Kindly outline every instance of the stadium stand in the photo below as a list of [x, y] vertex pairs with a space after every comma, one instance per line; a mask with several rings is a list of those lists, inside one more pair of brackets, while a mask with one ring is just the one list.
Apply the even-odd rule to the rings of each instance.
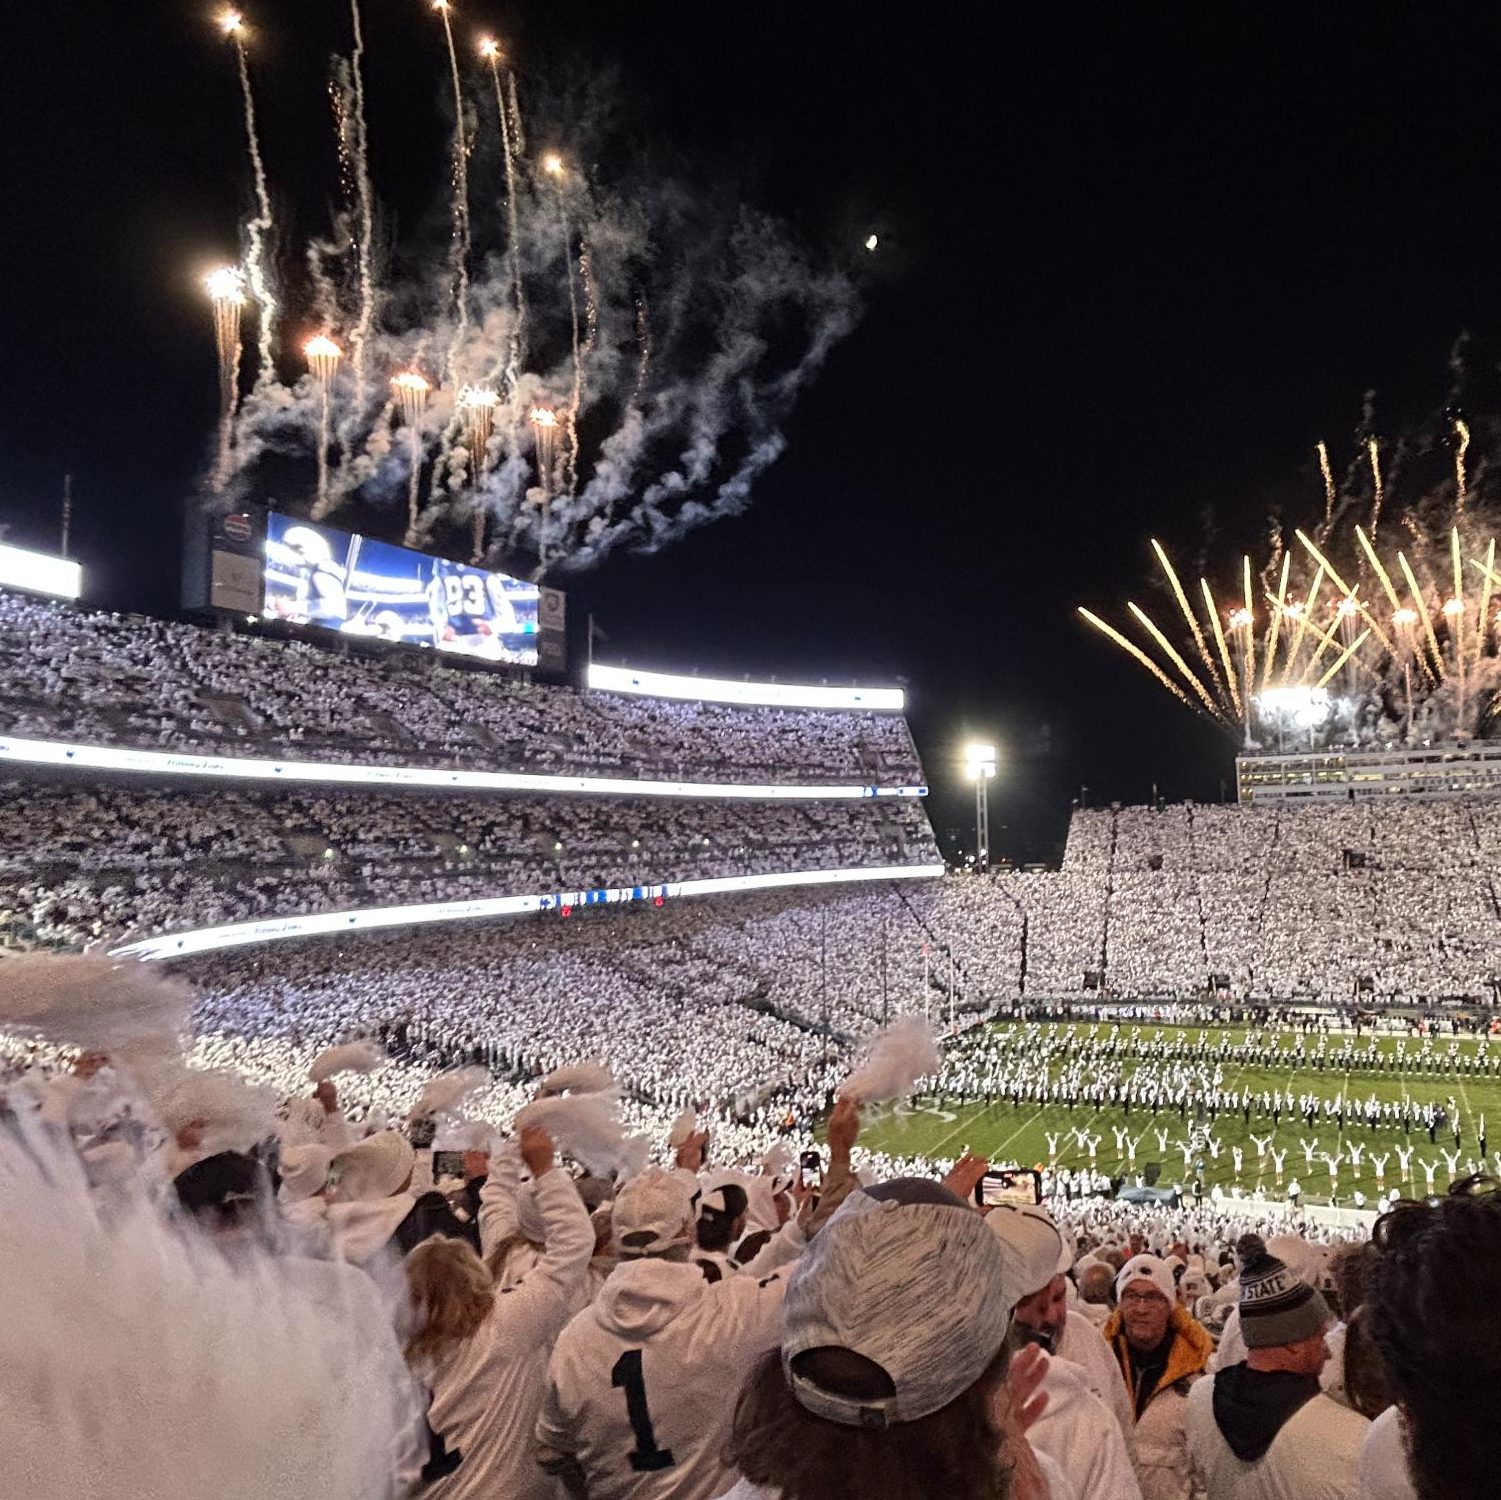
[[308, 760], [691, 780], [916, 784], [921, 768], [902, 715], [741, 707], [623, 696], [536, 685], [516, 676], [447, 668], [418, 653], [336, 654], [303, 642], [87, 610], [0, 591], [0, 676], [8, 687], [0, 708], [0, 734], [220, 755], [273, 755]]

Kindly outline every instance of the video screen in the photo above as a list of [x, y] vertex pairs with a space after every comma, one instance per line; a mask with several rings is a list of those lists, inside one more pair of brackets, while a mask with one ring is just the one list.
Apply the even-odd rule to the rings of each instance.
[[267, 518], [262, 617], [354, 635], [368, 636], [509, 665], [537, 666], [540, 587], [530, 582], [274, 513]]

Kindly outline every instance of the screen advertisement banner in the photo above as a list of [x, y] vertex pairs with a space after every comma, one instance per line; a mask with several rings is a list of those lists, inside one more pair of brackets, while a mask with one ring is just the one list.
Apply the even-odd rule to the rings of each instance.
[[539, 588], [535, 583], [274, 513], [267, 519], [262, 617], [420, 647], [507, 665], [535, 667], [538, 661]]

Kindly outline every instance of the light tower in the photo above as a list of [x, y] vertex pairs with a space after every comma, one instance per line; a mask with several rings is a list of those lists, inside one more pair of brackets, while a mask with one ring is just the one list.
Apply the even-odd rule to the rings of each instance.
[[989, 782], [996, 776], [997, 758], [995, 745], [972, 743], [965, 746], [965, 776], [975, 784], [976, 859], [977, 869], [988, 870], [990, 850], [988, 795]]

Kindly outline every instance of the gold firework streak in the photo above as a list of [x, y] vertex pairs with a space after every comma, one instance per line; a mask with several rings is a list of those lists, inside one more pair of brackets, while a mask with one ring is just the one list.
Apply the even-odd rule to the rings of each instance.
[[1423, 621], [1426, 637], [1432, 656], [1432, 666], [1429, 670], [1429, 677], [1436, 682], [1446, 674], [1429, 612], [1425, 605], [1421, 591], [1404, 553], [1399, 551], [1397, 555], [1400, 568], [1408, 585], [1415, 609]]
[[1267, 688], [1276, 652], [1289, 575], [1290, 555], [1284, 551], [1277, 593], [1272, 602], [1271, 621], [1268, 629], [1267, 642], [1261, 677], [1260, 690], [1264, 693]]
[[1377, 530], [1384, 501], [1384, 488], [1380, 465], [1378, 440], [1373, 437], [1368, 442], [1368, 454], [1374, 488], [1374, 496], [1370, 522], [1372, 536]]
[[1454, 425], [1457, 442], [1455, 461], [1457, 491], [1456, 514], [1463, 515], [1467, 497], [1467, 485], [1466, 458], [1471, 436], [1467, 423], [1462, 419], [1456, 419]]
[[1135, 602], [1127, 601], [1127, 608], [1151, 635], [1154, 640], [1177, 669], [1210, 713], [1218, 718], [1220, 712], [1218, 705], [1200, 680], [1192, 671], [1182, 656], [1147, 614]]
[[1347, 647], [1326, 672], [1316, 685], [1319, 689], [1325, 687], [1338, 673], [1341, 669], [1355, 654], [1371, 634], [1369, 627]]
[[1359, 613], [1366, 621], [1389, 654], [1396, 655], [1396, 648], [1376, 619], [1359, 599], [1356, 590], [1345, 582], [1317, 546], [1300, 528], [1294, 533], [1316, 562], [1322, 565], [1337, 588], [1353, 600]]
[[1399, 598], [1389, 575], [1365, 532], [1357, 525], [1354, 530], [1357, 539], [1372, 565], [1392, 607], [1394, 613], [1402, 608]]
[[1290, 677], [1299, 655], [1320, 593], [1325, 575], [1323, 568], [1317, 567], [1312, 584], [1297, 619], [1297, 623], [1284, 667], [1284, 676]]
[[1113, 627], [1084, 607], [1080, 606], [1077, 613], [1141, 664], [1182, 703], [1191, 708], [1196, 707], [1183, 691], [1143, 650]]
[[1494, 570], [1496, 543], [1493, 537], [1488, 544], [1486, 562], [1481, 568], [1483, 579], [1481, 602], [1475, 640], [1476, 658], [1484, 656], [1487, 641], [1488, 623], [1492, 585], [1495, 576]]
[[1241, 716], [1243, 711], [1240, 690], [1228, 650], [1218, 608], [1207, 580], [1201, 578], [1200, 583], [1217, 648], [1224, 668], [1226, 680], [1236, 716]]
[[1327, 445], [1321, 440], [1317, 445], [1318, 458], [1325, 488], [1325, 513], [1322, 533], [1325, 537], [1332, 526], [1337, 493], [1329, 457]]
[[1256, 671], [1256, 651], [1254, 623], [1252, 572], [1250, 557], [1243, 556], [1243, 597], [1245, 616], [1243, 627], [1245, 631], [1245, 663], [1242, 690], [1247, 699], [1251, 697]]
[[1191, 632], [1198, 652], [1218, 693], [1224, 698], [1225, 689], [1199, 623], [1190, 605], [1178, 575], [1164, 549], [1156, 539], [1151, 539], [1151, 545], [1171, 586], [1180, 609]]

